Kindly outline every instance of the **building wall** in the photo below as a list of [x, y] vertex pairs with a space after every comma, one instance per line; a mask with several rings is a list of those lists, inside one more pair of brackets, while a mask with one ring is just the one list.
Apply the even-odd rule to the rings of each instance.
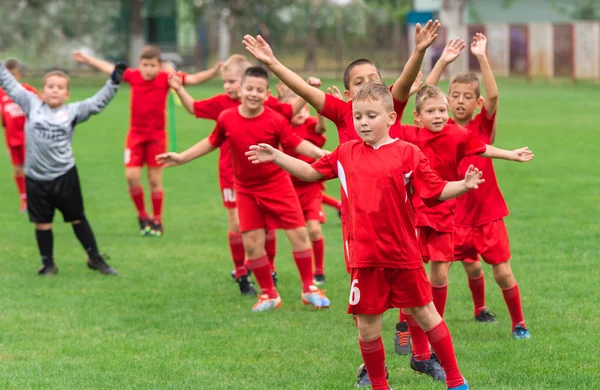
[[524, 23], [547, 22], [555, 23], [572, 21], [569, 16], [559, 12], [550, 4], [548, 0], [514, 0], [512, 5], [508, 7], [504, 7], [501, 0], [476, 0], [469, 3], [466, 22], [470, 24], [487, 23], [508, 23], [515, 24]]

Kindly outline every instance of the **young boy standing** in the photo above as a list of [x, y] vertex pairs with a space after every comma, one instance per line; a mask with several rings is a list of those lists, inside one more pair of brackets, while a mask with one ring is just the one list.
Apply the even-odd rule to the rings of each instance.
[[463, 181], [445, 182], [429, 167], [428, 160], [417, 147], [390, 136], [390, 129], [396, 121], [392, 95], [384, 84], [370, 82], [357, 91], [353, 100], [354, 127], [362, 140], [351, 140], [341, 145], [331, 153], [311, 165], [287, 155], [268, 144], [252, 145], [248, 158], [255, 164], [273, 162], [300, 179], [311, 182], [339, 177], [347, 200], [347, 233], [350, 240], [348, 249], [351, 278], [348, 312], [356, 315], [361, 353], [369, 374], [373, 389], [389, 390], [385, 366], [385, 352], [381, 336], [383, 313], [392, 307], [404, 308], [410, 325], [424, 330], [447, 375], [448, 389], [468, 389], [468, 384], [459, 371], [449, 330], [432, 303], [431, 289], [422, 263], [417, 241], [410, 197], [411, 187], [429, 206], [459, 196], [482, 183], [481, 172], [471, 166]]
[[[460, 174], [469, 164], [475, 164], [486, 172], [487, 184], [479, 191], [468, 194], [457, 199], [454, 234], [455, 259], [462, 261], [467, 275], [474, 305], [474, 318], [481, 323], [495, 321], [495, 317], [485, 308], [485, 280], [479, 257], [492, 266], [494, 278], [501, 289], [512, 321], [512, 335], [517, 339], [530, 339], [530, 333], [525, 324], [518, 285], [509, 262], [511, 255], [507, 231], [503, 220], [509, 213], [496, 179], [492, 160], [474, 156], [468, 156], [461, 161], [458, 168]], [[485, 97], [481, 96], [480, 80], [474, 73], [459, 73], [451, 81], [448, 100], [454, 119], [449, 119], [450, 123], [455, 122], [469, 129], [484, 143], [493, 144], [496, 136], [496, 114], [499, 103], [499, 92], [486, 54], [487, 40], [483, 34], [477, 33], [471, 45], [471, 51], [478, 59], [486, 92]], [[459, 55], [464, 46], [460, 41], [450, 41], [426, 81], [433, 85], [437, 84], [447, 65], [454, 61]], [[475, 116], [476, 109], [481, 107], [481, 111]]]
[[43, 265], [37, 273], [43, 275], [56, 274], [58, 270], [53, 257], [53, 243], [52, 222], [56, 208], [61, 211], [65, 222], [71, 223], [75, 234], [88, 255], [87, 266], [104, 274], [118, 274], [115, 270], [109, 266], [99, 252], [92, 229], [85, 216], [79, 179], [72, 150], [71, 143], [76, 125], [85, 121], [92, 115], [97, 114], [103, 110], [115, 94], [122, 76], [123, 68], [116, 69], [103, 88], [94, 96], [80, 102], [65, 104], [69, 97], [69, 80], [67, 75], [60, 71], [51, 71], [44, 76], [43, 87], [43, 100], [20, 85], [4, 65], [0, 63], [0, 86], [13, 101], [20, 106], [28, 119], [25, 126], [26, 140], [26, 156], [24, 169], [28, 202], [27, 206], [30, 221], [34, 223], [37, 242]]
[[[317, 308], [330, 306], [329, 300], [313, 283], [312, 260], [311, 247], [300, 205], [288, 174], [274, 165], [266, 165], [257, 169], [245, 158], [245, 153], [251, 145], [261, 142], [266, 142], [276, 147], [282, 146], [315, 158], [321, 157], [325, 152], [309, 142], [299, 138], [293, 133], [287, 120], [275, 111], [263, 106], [268, 94], [268, 75], [265, 70], [259, 67], [252, 67], [247, 69], [241, 81], [240, 97], [242, 105], [223, 111], [217, 121], [217, 126], [211, 135], [189, 149], [181, 153], [168, 153], [157, 156], [157, 161], [168, 166], [183, 164], [211, 152], [228, 140], [231, 152], [235, 191], [237, 196], [239, 223], [248, 266], [253, 272], [262, 293], [252, 310], [256, 312], [272, 310], [281, 307], [281, 299], [273, 282], [269, 260], [264, 249], [266, 231], [279, 228], [283, 228], [292, 245], [293, 255], [302, 280], [302, 301]], [[177, 85], [177, 91], [180, 96], [187, 94], [182, 85]], [[243, 262], [235, 268], [246, 268]]]
[[[6, 144], [9, 151], [13, 168], [14, 179], [20, 196], [20, 211], [24, 213], [27, 209], [27, 201], [25, 185], [25, 175], [23, 170], [23, 166], [25, 159], [25, 114], [19, 105], [12, 101], [10, 97], [0, 88], [0, 111], [2, 124], [4, 128]], [[10, 59], [5, 61], [4, 66], [13, 76], [18, 81], [21, 77], [21, 66], [17, 60]], [[36, 89], [30, 85], [22, 83], [20, 84], [28, 91], [37, 94]]]

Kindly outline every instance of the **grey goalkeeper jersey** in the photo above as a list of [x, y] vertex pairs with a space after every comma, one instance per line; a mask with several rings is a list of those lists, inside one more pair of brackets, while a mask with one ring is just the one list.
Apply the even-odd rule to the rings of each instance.
[[10, 98], [22, 108], [27, 118], [25, 127], [26, 145], [26, 152], [24, 170], [27, 177], [40, 181], [49, 181], [65, 174], [75, 165], [71, 144], [72, 138], [76, 125], [87, 120], [92, 115], [101, 112], [107, 105], [116, 93], [119, 86], [108, 80], [103, 88], [92, 97], [79, 102], [70, 103], [54, 109], [45, 104], [38, 96], [22, 87], [4, 66], [0, 62], [0, 86]]

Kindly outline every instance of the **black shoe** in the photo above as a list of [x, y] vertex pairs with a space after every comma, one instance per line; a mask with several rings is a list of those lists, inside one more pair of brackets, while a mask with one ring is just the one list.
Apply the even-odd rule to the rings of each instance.
[[398, 322], [396, 326], [396, 331], [394, 341], [395, 352], [400, 355], [409, 355], [411, 352], [411, 339], [407, 324], [404, 320], [403, 322]]
[[153, 221], [152, 220], [151, 225], [150, 235], [155, 237], [159, 237], [163, 236], [163, 227], [161, 222]]
[[418, 361], [411, 355], [410, 361], [410, 365], [413, 370], [422, 374], [425, 374], [431, 377], [436, 381], [446, 382], [446, 375], [439, 362], [437, 358], [432, 354], [431, 358], [427, 360], [422, 361]]
[[322, 274], [315, 274], [313, 280], [314, 285], [319, 286], [325, 284], [326, 282], [325, 276]]
[[[361, 364], [359, 368], [357, 376], [358, 378], [357, 382], [355, 383], [355, 387], [359, 388], [370, 387], [371, 385], [370, 377], [369, 376], [365, 365]], [[389, 373], [386, 365], [386, 379], [389, 379]]]
[[254, 296], [257, 294], [252, 282], [249, 279], [248, 275], [244, 275], [237, 279], [236, 282], [237, 282], [239, 286], [240, 292], [242, 295], [250, 295]]
[[274, 285], [276, 288], [278, 281], [277, 272], [275, 271], [271, 271], [271, 275], [273, 280]]
[[58, 268], [54, 263], [50, 265], [45, 265], [40, 268], [39, 269], [37, 273], [39, 274], [37, 275], [43, 276], [57, 274], [58, 272]]
[[[235, 269], [233, 270], [232, 270], [230, 274], [233, 280], [236, 281], [237, 281], [236, 277], [236, 273]], [[248, 277], [252, 275], [252, 271], [248, 268], [246, 267]]]
[[92, 270], [98, 271], [102, 274], [107, 275], [118, 275], [117, 271], [111, 267], [106, 263], [105, 259], [109, 259], [108, 255], [102, 255], [95, 259], [88, 258], [87, 263], [88, 268]]
[[482, 310], [478, 315], [474, 317], [477, 322], [486, 323], [492, 322], [496, 322], [496, 315], [492, 313], [487, 310]]
[[140, 228], [140, 236], [148, 236], [150, 235], [151, 227], [151, 222], [149, 219], [145, 219], [141, 218], [138, 217], [139, 224]]

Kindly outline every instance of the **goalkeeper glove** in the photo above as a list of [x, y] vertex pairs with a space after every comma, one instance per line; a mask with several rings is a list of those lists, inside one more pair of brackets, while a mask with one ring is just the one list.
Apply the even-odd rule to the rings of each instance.
[[111, 79], [114, 84], [120, 84], [123, 78], [124, 73], [127, 68], [127, 64], [123, 63], [120, 63], [116, 64], [113, 72], [111, 75]]

